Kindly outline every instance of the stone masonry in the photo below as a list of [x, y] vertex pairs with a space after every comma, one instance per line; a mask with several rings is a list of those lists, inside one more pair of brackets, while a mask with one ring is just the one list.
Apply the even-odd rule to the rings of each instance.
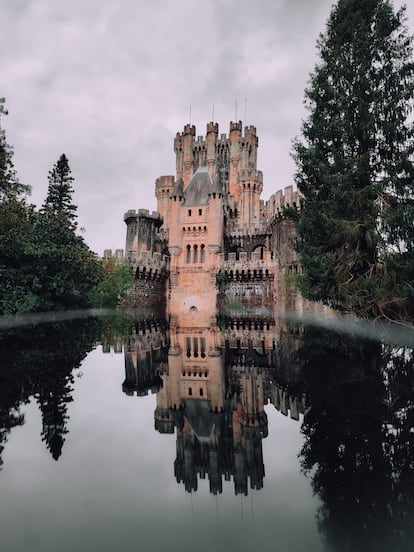
[[240, 303], [253, 307], [302, 308], [303, 302], [293, 284], [295, 275], [300, 269], [293, 246], [294, 228], [292, 221], [284, 215], [286, 207], [300, 210], [300, 196], [291, 186], [277, 192], [265, 203], [261, 198], [263, 175], [257, 168], [258, 137], [254, 126], [242, 127], [242, 122], [230, 122], [229, 134], [219, 134], [218, 123], [208, 122], [205, 137], [196, 135], [195, 125], [188, 125], [173, 139], [176, 158], [176, 175], [159, 176], [155, 183], [155, 193], [157, 200], [157, 212], [151, 213], [145, 209], [127, 211], [124, 217], [127, 228], [125, 256], [134, 267], [135, 283], [130, 306], [143, 307], [158, 307], [165, 300], [172, 310], [183, 309], [202, 318], [206, 305], [230, 305]]

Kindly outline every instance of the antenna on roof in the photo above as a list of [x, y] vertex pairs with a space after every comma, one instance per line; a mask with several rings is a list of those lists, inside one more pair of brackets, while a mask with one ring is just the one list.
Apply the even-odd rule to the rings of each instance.
[[247, 127], [247, 98], [244, 98], [244, 118], [245, 124]]
[[235, 122], [237, 122], [237, 109], [238, 105], [237, 105], [238, 103], [236, 98], [235, 103]]
[[214, 122], [214, 119], [215, 105], [213, 100], [212, 109], [212, 122]]
[[189, 123], [191, 126], [191, 114], [192, 108], [190, 103], [189, 110]]

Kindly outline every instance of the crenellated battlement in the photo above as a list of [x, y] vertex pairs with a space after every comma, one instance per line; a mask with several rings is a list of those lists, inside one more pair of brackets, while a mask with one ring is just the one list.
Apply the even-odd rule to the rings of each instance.
[[252, 251], [249, 256], [247, 252], [238, 253], [229, 253], [226, 259], [224, 254], [217, 254], [217, 265], [221, 274], [225, 276], [227, 281], [235, 279], [240, 281], [247, 280], [269, 278], [274, 277], [276, 263], [272, 258], [271, 251]]
[[266, 203], [267, 212], [269, 219], [276, 218], [284, 216], [284, 208], [291, 207], [299, 211], [301, 207], [300, 202], [301, 195], [299, 191], [294, 191], [292, 186], [290, 185], [272, 195]]
[[171, 188], [171, 193], [174, 186], [174, 176], [172, 175], [165, 175], [158, 177], [155, 182], [155, 184], [156, 192], [161, 189], [166, 188]]
[[115, 249], [114, 251], [111, 249], [105, 249], [103, 255], [103, 259], [106, 260], [114, 259], [118, 261], [120, 261], [124, 259], [124, 250], [122, 249]]
[[234, 226], [227, 228], [226, 233], [227, 236], [233, 238], [252, 238], [261, 235], [271, 235], [271, 230], [266, 219], [265, 221], [259, 223], [251, 224], [253, 225], [244, 224], [241, 226]]
[[128, 210], [124, 215], [124, 221], [126, 222], [130, 220], [131, 219], [137, 218], [144, 217], [148, 219], [152, 219], [155, 221], [161, 221], [162, 217], [161, 216], [158, 212], [154, 211], [153, 210], [150, 214], [150, 211], [146, 209], [140, 209], [136, 210], [132, 209], [133, 210]]
[[168, 270], [168, 257], [157, 252], [143, 251], [139, 256], [133, 251], [131, 251], [128, 260], [132, 263], [135, 273], [146, 273], [147, 275], [156, 271]]
[[262, 171], [258, 171], [253, 169], [241, 169], [238, 176], [238, 181], [242, 183], [246, 181], [255, 182], [259, 182], [257, 183], [263, 184], [263, 175]]
[[192, 137], [192, 141], [198, 145], [202, 144], [207, 141], [208, 135], [212, 134], [217, 135], [215, 139], [221, 142], [226, 141], [230, 141], [233, 132], [241, 133], [236, 137], [245, 141], [253, 138], [257, 140], [257, 131], [256, 127], [252, 125], [246, 126], [243, 128], [241, 119], [236, 122], [230, 121], [229, 134], [223, 133], [219, 134], [219, 124], [212, 121], [206, 124], [206, 135], [196, 135], [196, 129], [195, 125], [186, 124], [182, 132], [177, 132], [174, 142], [174, 148], [175, 150], [183, 144], [184, 137], [188, 136]]

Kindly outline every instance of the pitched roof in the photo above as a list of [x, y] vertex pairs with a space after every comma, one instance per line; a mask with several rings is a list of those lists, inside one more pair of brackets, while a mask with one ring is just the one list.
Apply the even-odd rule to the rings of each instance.
[[193, 175], [190, 181], [184, 191], [185, 205], [203, 205], [208, 204], [209, 198], [209, 194], [213, 189], [213, 183], [209, 173], [207, 167], [199, 167]]

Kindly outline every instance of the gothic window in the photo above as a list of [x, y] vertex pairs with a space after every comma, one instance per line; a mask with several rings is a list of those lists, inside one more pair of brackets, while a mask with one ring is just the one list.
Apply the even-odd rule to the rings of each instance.
[[191, 355], [191, 339], [192, 338], [188, 337], [186, 339], [186, 356], [189, 358]]
[[203, 243], [200, 248], [200, 262], [203, 263], [205, 262], [205, 246]]
[[198, 356], [198, 338], [196, 337], [194, 338], [193, 339], [193, 355], [196, 359]]
[[188, 216], [190, 217], [192, 213], [191, 209], [188, 209]]
[[190, 245], [187, 245], [186, 248], [186, 263], [191, 263], [191, 249]]
[[198, 212], [199, 216], [203, 215], [202, 214], [202, 209], [199, 209]]
[[201, 357], [204, 358], [205, 358], [206, 354], [205, 356], [206, 346], [206, 342], [205, 337], [201, 337]]
[[194, 245], [194, 249], [193, 260], [194, 263], [198, 263], [198, 245]]

